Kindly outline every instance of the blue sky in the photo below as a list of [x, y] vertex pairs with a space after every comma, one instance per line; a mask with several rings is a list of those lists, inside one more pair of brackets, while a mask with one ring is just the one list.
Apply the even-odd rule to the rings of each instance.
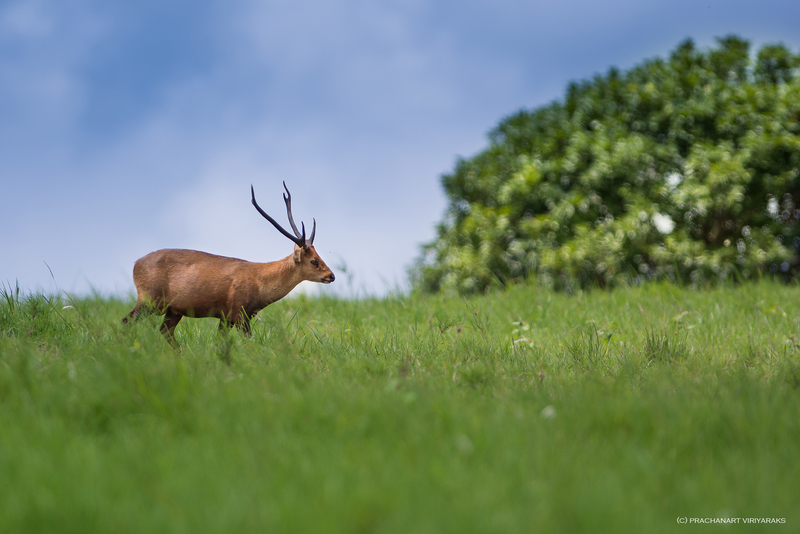
[[418, 253], [420, 244], [431, 240], [446, 205], [439, 176], [452, 170], [457, 157], [469, 157], [486, 146], [486, 134], [504, 116], [560, 98], [568, 83], [668, 53], [687, 37], [704, 47], [731, 32], [751, 41], [753, 48], [779, 41], [800, 52], [800, 2], [793, 1], [516, 1], [301, 1], [199, 0], [188, 1], [0, 0], [0, 284], [19, 284], [25, 291], [132, 294], [132, 265], [137, 258], [158, 248], [190, 248], [257, 261], [277, 260], [291, 253], [291, 243], [258, 215], [249, 203], [249, 184], [254, 184], [260, 204], [281, 222], [286, 221], [280, 185], [284, 179], [292, 192], [295, 219], [317, 220], [316, 249], [337, 274], [337, 283], [322, 290], [382, 292], [405, 283], [405, 272]]

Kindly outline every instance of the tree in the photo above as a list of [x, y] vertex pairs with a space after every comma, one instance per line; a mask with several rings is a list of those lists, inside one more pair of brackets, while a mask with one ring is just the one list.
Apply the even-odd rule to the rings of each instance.
[[668, 59], [651, 59], [625, 73], [614, 68], [590, 81], [570, 83], [563, 100], [508, 116], [489, 134], [489, 147], [472, 158], [459, 160], [454, 171], [441, 179], [450, 204], [435, 241], [425, 246], [411, 277], [416, 286], [429, 291], [477, 292], [531, 278], [562, 288], [591, 285], [605, 287], [632, 280], [666, 279], [682, 283], [746, 279], [760, 273], [777, 273], [789, 279], [797, 275], [800, 246], [800, 58], [781, 45], [767, 45], [751, 60], [748, 42], [736, 36], [721, 37], [713, 49], [699, 51], [690, 39], [680, 44]]

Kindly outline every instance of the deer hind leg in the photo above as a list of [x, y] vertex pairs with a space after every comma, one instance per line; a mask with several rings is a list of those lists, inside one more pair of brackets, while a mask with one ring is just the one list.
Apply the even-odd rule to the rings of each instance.
[[174, 346], [178, 345], [174, 337], [174, 331], [183, 316], [168, 309], [165, 312], [164, 320], [160, 328], [161, 332], [170, 344]]
[[134, 307], [122, 320], [122, 324], [131, 324], [140, 316], [143, 311], [147, 311], [149, 308], [144, 301], [137, 301]]
[[161, 302], [150, 299], [147, 295], [147, 293], [137, 288], [137, 301], [134, 307], [122, 320], [122, 324], [130, 324], [137, 320], [143, 313], [163, 313], [164, 304], [162, 298]]

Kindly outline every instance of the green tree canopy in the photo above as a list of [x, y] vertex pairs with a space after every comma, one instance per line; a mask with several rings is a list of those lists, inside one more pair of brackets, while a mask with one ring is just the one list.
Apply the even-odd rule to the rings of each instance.
[[575, 284], [607, 286], [630, 280], [665, 279], [686, 283], [747, 278], [766, 271], [794, 278], [800, 249], [800, 58], [782, 45], [766, 45], [752, 58], [748, 41], [729, 35], [708, 50], [699, 50], [690, 39], [680, 44], [667, 59], [651, 59], [625, 73], [613, 68], [591, 80], [570, 84], [563, 99], [533, 110], [523, 110], [503, 120], [489, 135], [489, 146], [475, 157], [458, 160], [454, 171], [441, 179], [450, 204], [435, 241], [426, 246], [411, 275], [415, 285], [429, 291], [447, 290], [467, 293], [534, 277], [555, 287], [571, 287]]

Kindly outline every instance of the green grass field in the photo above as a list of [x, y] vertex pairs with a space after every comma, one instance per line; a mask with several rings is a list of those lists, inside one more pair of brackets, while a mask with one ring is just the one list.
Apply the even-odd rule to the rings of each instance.
[[[184, 320], [176, 331], [181, 350], [173, 350], [158, 333], [159, 317], [146, 317], [130, 329], [119, 323], [134, 302], [100, 298], [72, 299], [19, 294], [6, 288], [0, 303], [0, 532], [186, 532], [430, 532], [800, 532], [800, 287], [763, 282], [732, 288], [692, 290], [665, 285], [564, 295], [527, 287], [476, 298], [412, 296], [357, 300], [299, 297], [277, 303], [258, 314], [252, 339], [235, 332], [219, 334], [216, 320]], [[680, 525], [681, 518], [784, 518], [785, 524]]]

